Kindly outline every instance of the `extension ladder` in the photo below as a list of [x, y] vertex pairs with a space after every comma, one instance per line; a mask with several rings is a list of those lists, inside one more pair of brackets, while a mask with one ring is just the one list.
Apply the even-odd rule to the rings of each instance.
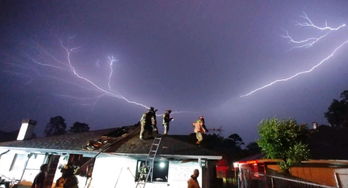
[[148, 181], [151, 182], [153, 181], [153, 172], [155, 159], [161, 142], [162, 137], [158, 136], [156, 137], [155, 137], [153, 141], [151, 147], [150, 145], [150, 150], [148, 154], [147, 158], [145, 162], [145, 167], [149, 168], [147, 170], [147, 172], [146, 177], [144, 181], [138, 180], [137, 185], [136, 183], [136, 188], [145, 188], [145, 186]]

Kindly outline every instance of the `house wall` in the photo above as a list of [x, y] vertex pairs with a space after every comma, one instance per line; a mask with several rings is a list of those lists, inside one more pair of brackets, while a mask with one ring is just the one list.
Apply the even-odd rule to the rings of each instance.
[[[47, 163], [47, 155], [44, 154], [27, 152], [22, 150], [13, 150], [6, 152], [8, 150], [0, 150], [0, 154], [7, 152], [0, 156], [0, 176], [4, 177], [8, 180], [21, 180], [19, 184], [23, 187], [30, 187], [36, 175], [40, 172], [40, 168], [42, 164]], [[67, 164], [69, 157], [68, 153], [59, 157], [58, 167]], [[59, 168], [57, 168], [54, 177], [53, 182], [51, 187], [54, 187], [56, 181], [62, 174]], [[86, 177], [76, 176], [79, 181], [79, 187], [85, 187], [86, 181]]]
[[169, 164], [169, 169], [168, 178], [170, 187], [176, 188], [181, 187], [187, 187], [187, 182], [190, 178], [193, 173], [194, 169], [198, 169], [200, 171], [200, 175], [197, 179], [199, 183], [201, 186], [202, 188], [202, 170], [198, 161], [194, 162], [195, 161], [190, 162], [172, 161], [170, 161]]
[[44, 164], [46, 157], [44, 154], [32, 154], [30, 157], [25, 169], [25, 171], [23, 167], [24, 172], [23, 176], [21, 180], [21, 184], [24, 185], [31, 185], [36, 175], [40, 172], [40, 168], [42, 164]]
[[[12, 151], [10, 151], [4, 154], [0, 157], [0, 176], [4, 177], [7, 179], [19, 179], [21, 175], [18, 171], [18, 170], [11, 169], [11, 166], [15, 156], [16, 152]], [[1, 149], [0, 154], [5, 152], [8, 150], [2, 150]]]
[[[35, 177], [40, 171], [40, 166], [44, 163], [45, 157], [45, 155], [41, 154], [32, 154], [29, 152], [27, 152], [19, 150], [12, 150], [0, 156], [0, 176], [1, 176], [8, 180], [21, 180], [22, 184], [27, 185], [31, 185], [31, 183]], [[1, 150], [0, 153], [1, 154], [8, 150]]]
[[136, 160], [129, 159], [125, 157], [112, 156], [104, 155], [99, 155], [95, 161], [92, 177], [91, 188], [99, 188], [102, 184], [105, 188], [109, 187], [113, 188], [120, 187], [128, 187], [135, 186], [134, 181], [135, 170], [136, 164]]
[[[106, 154], [101, 154], [96, 158], [89, 188], [100, 188], [101, 186], [105, 188], [114, 188], [135, 187], [137, 183], [134, 177], [136, 173], [137, 159], [125, 156], [110, 155]], [[0, 162], [0, 175], [4, 176], [8, 179], [14, 179], [19, 180], [22, 178], [21, 184], [25, 185], [29, 187], [37, 174], [39, 173], [41, 165], [47, 162], [47, 155], [41, 153], [31, 154], [32, 151], [28, 152], [21, 150], [13, 150], [6, 152], [8, 150], [0, 150]], [[177, 160], [169, 160], [168, 177], [168, 182], [160, 182], [146, 183], [146, 188], [174, 187], [172, 188], [187, 187], [187, 182], [192, 174], [194, 169], [199, 169], [200, 173], [198, 180], [201, 187], [207, 187], [201, 183], [204, 176], [198, 160], [194, 161], [184, 162]], [[79, 180], [79, 187], [82, 188], [87, 187], [88, 180], [84, 177], [76, 176]], [[61, 155], [59, 159], [58, 166], [67, 164], [69, 157], [68, 155]], [[55, 182], [61, 175], [60, 169], [57, 167], [52, 186], [53, 188]]]
[[[91, 188], [97, 188], [102, 185], [106, 188], [114, 188], [135, 187], [136, 185], [135, 179], [137, 159], [132, 158], [124, 156], [118, 156], [104, 155], [98, 157], [95, 162], [93, 173], [92, 177]], [[146, 188], [174, 187], [173, 188], [183, 187], [187, 187], [187, 181], [190, 177], [194, 169], [199, 169], [201, 173], [201, 169], [198, 162], [186, 162], [174, 161], [170, 160], [169, 163], [168, 178], [168, 182], [160, 182], [146, 183]], [[197, 179], [202, 186], [202, 175]]]

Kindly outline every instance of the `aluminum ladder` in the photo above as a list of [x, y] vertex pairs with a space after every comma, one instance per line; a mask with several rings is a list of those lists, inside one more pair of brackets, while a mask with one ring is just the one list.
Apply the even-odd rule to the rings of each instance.
[[146, 177], [144, 181], [140, 180], [139, 179], [136, 185], [136, 188], [145, 188], [146, 183], [148, 182], [152, 182], [153, 180], [153, 172], [155, 159], [157, 155], [158, 150], [161, 142], [162, 137], [160, 136], [156, 136], [153, 141], [150, 147], [150, 150], [148, 154], [147, 158], [145, 162], [145, 166], [148, 168], [147, 171]]

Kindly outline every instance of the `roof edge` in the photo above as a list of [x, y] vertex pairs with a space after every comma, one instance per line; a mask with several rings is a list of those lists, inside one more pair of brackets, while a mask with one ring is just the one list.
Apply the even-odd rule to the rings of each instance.
[[30, 148], [18, 147], [0, 146], [0, 149], [7, 149], [18, 150], [30, 152], [32, 153], [39, 152], [44, 153], [42, 152], [51, 153], [63, 154], [66, 153], [83, 154], [88, 154], [92, 155], [93, 154], [95, 155], [100, 152], [98, 151], [94, 151], [76, 150], [70, 150], [54, 149], [36, 148]]
[[[201, 155], [180, 155], [162, 154], [158, 154], [157, 157], [173, 158], [190, 159], [202, 159], [217, 160], [221, 160], [222, 158], [222, 156], [216, 155], [217, 156]], [[147, 157], [147, 154], [143, 154], [125, 153], [102, 153], [105, 154], [113, 155], [126, 156], [144, 157]]]
[[[84, 154], [96, 155], [101, 151], [93, 151], [75, 150], [71, 150], [51, 149], [33, 148], [13, 147], [8, 147], [0, 146], [0, 149], [9, 149], [25, 151], [35, 153], [35, 151], [40, 152], [44, 152], [61, 154], [65, 153]], [[215, 155], [217, 156], [201, 155], [179, 155], [161, 154], [156, 155], [159, 157], [174, 158], [194, 159], [202, 159], [217, 160], [221, 160], [223, 156]], [[148, 154], [144, 154], [124, 153], [112, 153], [100, 152], [107, 155], [109, 155], [129, 156], [142, 157], [146, 157], [147, 155]]]

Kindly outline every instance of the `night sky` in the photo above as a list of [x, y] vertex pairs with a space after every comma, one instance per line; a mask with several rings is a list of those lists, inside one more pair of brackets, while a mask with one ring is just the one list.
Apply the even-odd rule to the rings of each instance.
[[[205, 115], [208, 128], [222, 128], [222, 135], [227, 136], [236, 132], [247, 142], [257, 140], [257, 125], [263, 119], [271, 117], [286, 118], [294, 118], [300, 123], [309, 123], [316, 121], [322, 124], [327, 124], [324, 114], [334, 98], [338, 98], [340, 93], [348, 87], [348, 43], [344, 43], [348, 38], [348, 26], [341, 25], [348, 22], [348, 1], [308, 0], [277, 1], [213, 0], [209, 1], [197, 0], [112, 0], [108, 1], [94, 0], [84, 1], [68, 0], [42, 1], [14, 0], [0, 0], [0, 130], [11, 131], [19, 128], [21, 120], [29, 118], [38, 121], [37, 132], [41, 134], [50, 117], [60, 115], [65, 118], [69, 127], [76, 121], [88, 123], [93, 130], [134, 124], [138, 121], [142, 113], [146, 111], [145, 107], [154, 106], [162, 113], [166, 108], [175, 111], [170, 133], [175, 134], [189, 134], [192, 130], [191, 124], [199, 115]], [[308, 71], [286, 81], [278, 82], [247, 96], [245, 94], [279, 79], [285, 79], [304, 71]], [[161, 131], [161, 118], [157, 120]]]

